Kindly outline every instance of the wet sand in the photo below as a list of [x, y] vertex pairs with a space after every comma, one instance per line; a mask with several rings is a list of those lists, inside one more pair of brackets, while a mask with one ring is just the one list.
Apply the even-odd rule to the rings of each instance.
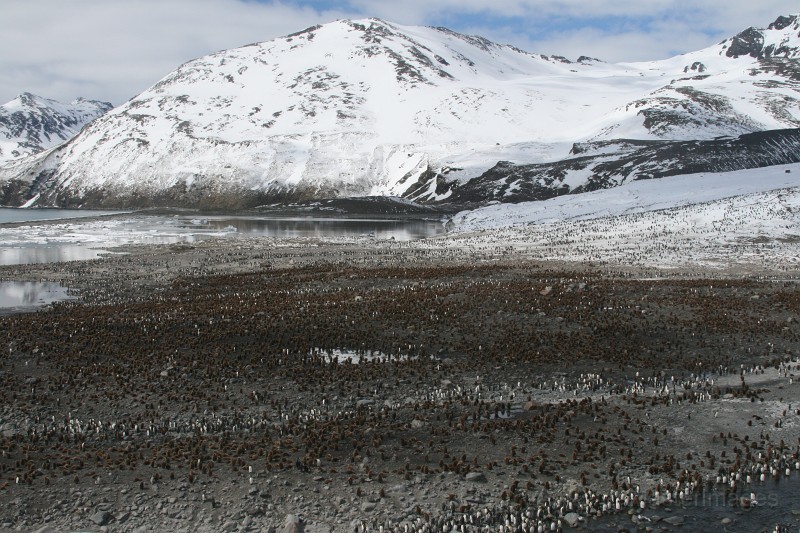
[[93, 261], [0, 268], [2, 279], [56, 281], [75, 289], [80, 298], [37, 313], [0, 317], [4, 345], [0, 366], [0, 530], [177, 531], [281, 531], [293, 515], [307, 531], [520, 531], [602, 528], [610, 516], [632, 530], [679, 529], [683, 507], [712, 496], [725, 503], [729, 525], [747, 527], [749, 507], [781, 506], [768, 530], [784, 523], [797, 528], [799, 502], [790, 499], [750, 502], [769, 483], [798, 484], [800, 438], [800, 276], [783, 265], [774, 271], [763, 266], [659, 268], [608, 261], [574, 263], [542, 260], [508, 246], [444, 239], [407, 243], [387, 241], [288, 241], [260, 238], [125, 248], [125, 254]]

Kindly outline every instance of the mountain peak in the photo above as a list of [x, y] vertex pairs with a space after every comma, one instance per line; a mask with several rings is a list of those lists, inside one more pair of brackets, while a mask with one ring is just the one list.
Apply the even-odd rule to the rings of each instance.
[[66, 104], [39, 96], [29, 92], [22, 92], [14, 99], [0, 107], [0, 163], [20, 158], [47, 150], [74, 137], [84, 125], [105, 113], [113, 107], [110, 103], [78, 98], [70, 104]]
[[45, 103], [47, 99], [44, 98], [29, 92], [23, 92], [15, 96], [17, 97], [5, 105], [12, 105], [16, 104], [22, 106], [34, 106], [46, 104]]
[[794, 15], [784, 16], [780, 16], [772, 23], [768, 27], [769, 30], [782, 30], [792, 25], [798, 25], [798, 19], [800, 19], [800, 15], [796, 14]]
[[726, 48], [725, 55], [732, 58], [737, 58], [743, 56], [748, 56], [758, 59], [766, 59], [772, 57], [795, 58], [800, 55], [800, 34], [797, 33], [800, 28], [800, 15], [792, 15], [788, 16], [780, 16], [765, 29], [749, 27], [723, 43]]

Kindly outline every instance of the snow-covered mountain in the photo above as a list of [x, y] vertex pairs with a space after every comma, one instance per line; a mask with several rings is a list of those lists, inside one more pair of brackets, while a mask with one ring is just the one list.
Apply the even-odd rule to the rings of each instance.
[[112, 109], [111, 103], [88, 100], [80, 98], [68, 104], [26, 93], [22, 93], [12, 101], [0, 106], [0, 164], [44, 151], [58, 145], [75, 137], [86, 124]]
[[[423, 202], [445, 201], [492, 169], [499, 180], [496, 164], [532, 165], [568, 159], [574, 142], [595, 144], [621, 139], [644, 141], [706, 141], [764, 131], [800, 127], [800, 73], [796, 59], [800, 49], [800, 16], [781, 17], [766, 29], [749, 29], [711, 48], [665, 60], [645, 63], [609, 64], [584, 56], [573, 62], [562, 57], [538, 55], [441, 28], [401, 26], [376, 19], [334, 22], [271, 41], [217, 53], [184, 64], [143, 93], [92, 123], [70, 142], [51, 151], [0, 168], [0, 203], [22, 205], [244, 207], [285, 200], [374, 195], [401, 196]], [[550, 183], [562, 193], [588, 185], [589, 172], [583, 178]], [[630, 142], [605, 144], [605, 151], [630, 152]], [[621, 183], [635, 175], [594, 184], [595, 188]]]

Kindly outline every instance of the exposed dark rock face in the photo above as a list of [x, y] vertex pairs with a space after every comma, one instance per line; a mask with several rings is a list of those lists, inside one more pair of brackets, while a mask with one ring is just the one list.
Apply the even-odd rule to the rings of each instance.
[[762, 51], [764, 47], [764, 37], [761, 31], [752, 27], [741, 32], [734, 37], [730, 46], [726, 52], [726, 56], [734, 58], [746, 55], [756, 58], [760, 57]]
[[701, 73], [705, 72], [708, 68], [703, 63], [699, 61], [694, 61], [691, 66], [687, 65], [684, 69], [684, 73], [688, 73], [690, 71], [688, 70], [695, 71]]
[[[764, 59], [774, 57], [796, 57], [799, 48], [782, 42], [780, 45], [772, 44], [765, 46], [765, 39], [764, 30], [751, 27], [734, 36], [726, 52], [727, 57], [736, 58], [742, 56], [748, 56], [759, 59]], [[781, 31], [795, 24], [795, 29], [799, 29], [798, 16], [780, 16], [776, 21], [770, 24], [767, 31], [772, 30]]]
[[[643, 141], [629, 140], [576, 144], [571, 152], [576, 157], [552, 163], [525, 165], [501, 162], [487, 172], [456, 189], [448, 200], [454, 202], [479, 202], [492, 201], [515, 202], [546, 199], [570, 193], [577, 193], [612, 187], [631, 180], [652, 179], [676, 175], [706, 172], [723, 172], [800, 162], [800, 128], [747, 134], [739, 137], [709, 141]], [[584, 185], [571, 188], [564, 182], [571, 172], [591, 173]]]
[[773, 30], [782, 30], [797, 22], [798, 18], [797, 16], [779, 16], [775, 21], [768, 26], [768, 29]]

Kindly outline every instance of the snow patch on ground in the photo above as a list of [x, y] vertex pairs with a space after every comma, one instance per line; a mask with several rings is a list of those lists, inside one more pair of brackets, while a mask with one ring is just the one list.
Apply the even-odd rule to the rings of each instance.
[[690, 268], [702, 266], [716, 268], [754, 267], [773, 271], [797, 271], [800, 266], [800, 164], [725, 173], [688, 175], [634, 182], [611, 189], [560, 197], [545, 201], [494, 205], [455, 215], [446, 237], [425, 240], [430, 247], [495, 250], [499, 256], [514, 252], [530, 259], [549, 261], [570, 261], [597, 264], [667, 268]]
[[499, 204], [457, 214], [453, 219], [459, 232], [523, 224], [535, 224], [560, 221], [581, 220], [673, 208], [777, 189], [800, 187], [800, 164], [722, 173], [694, 174], [661, 178], [656, 180], [642, 180], [630, 182], [614, 188], [573, 195], [566, 195], [543, 201], [525, 202], [517, 204]]

